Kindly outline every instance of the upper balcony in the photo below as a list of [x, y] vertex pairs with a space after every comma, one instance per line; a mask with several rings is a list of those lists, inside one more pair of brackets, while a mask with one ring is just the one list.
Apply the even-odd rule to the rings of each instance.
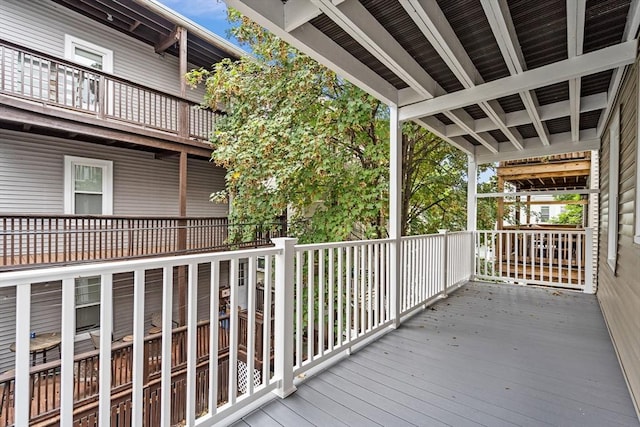
[[41, 127], [121, 141], [125, 143], [144, 145], [172, 151], [187, 151], [192, 154], [208, 157], [211, 148], [206, 143], [220, 113], [203, 108], [197, 103], [123, 79], [90, 67], [86, 67], [5, 41], [0, 40], [0, 108], [3, 120], [29, 127]]

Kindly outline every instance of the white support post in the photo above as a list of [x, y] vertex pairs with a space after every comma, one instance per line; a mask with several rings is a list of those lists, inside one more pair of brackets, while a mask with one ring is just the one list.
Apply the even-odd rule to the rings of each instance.
[[593, 240], [593, 228], [585, 228], [585, 260], [583, 268], [584, 268], [584, 275], [585, 279], [584, 286], [584, 293], [592, 294], [595, 293], [594, 279], [593, 268], [593, 257], [594, 253]]
[[274, 329], [274, 371], [275, 380], [279, 381], [279, 387], [273, 392], [283, 399], [293, 393], [297, 388], [293, 385], [294, 323], [294, 274], [295, 246], [298, 240], [294, 238], [273, 238], [273, 244], [283, 252], [275, 256], [275, 311], [276, 315]]
[[473, 280], [475, 269], [475, 233], [477, 229], [477, 177], [478, 165], [475, 156], [468, 155], [468, 170], [467, 207], [467, 231], [471, 232], [470, 257], [470, 276], [469, 280]]
[[145, 270], [136, 270], [134, 273], [134, 294], [133, 298], [134, 302], [133, 323], [133, 364], [132, 387], [132, 425], [142, 425], [143, 421], [143, 413], [144, 363], [144, 306], [145, 284]]
[[16, 311], [16, 334], [15, 357], [15, 378], [14, 401], [15, 406], [14, 413], [14, 425], [19, 426], [29, 426], [31, 402], [30, 378], [30, 331], [31, 309], [31, 284], [17, 285], [16, 292], [16, 308], [20, 307]]
[[160, 405], [161, 409], [160, 420], [160, 426], [169, 426], [171, 423], [171, 375], [172, 350], [172, 338], [173, 296], [173, 267], [164, 267], [163, 270], [162, 330], [161, 351], [161, 388]]
[[477, 197], [476, 199], [477, 191], [477, 164], [474, 156], [468, 155], [468, 170], [467, 207], [467, 231], [475, 231], [477, 228]]
[[101, 294], [100, 317], [100, 349], [99, 360], [100, 364], [99, 375], [99, 410], [98, 417], [99, 425], [105, 426], [110, 425], [111, 403], [111, 368], [111, 356], [113, 311], [112, 274], [101, 274]]
[[188, 291], [187, 324], [187, 351], [186, 402], [186, 426], [191, 427], [195, 425], [196, 415], [196, 374], [197, 352], [197, 310], [198, 296], [197, 292], [198, 284], [198, 264], [188, 264]]
[[396, 328], [400, 325], [402, 275], [401, 240], [401, 220], [402, 198], [402, 131], [398, 108], [396, 105], [390, 105], [390, 150], [389, 209], [389, 237], [394, 240], [391, 242], [390, 265], [390, 299], [391, 303], [390, 312], [391, 319], [393, 320], [393, 327]]
[[441, 252], [442, 256], [441, 261], [441, 270], [442, 292], [442, 296], [447, 298], [447, 292], [448, 270], [448, 229], [440, 229], [437, 231], [442, 235]]
[[61, 347], [60, 345], [61, 357], [60, 402], [60, 425], [73, 425], [74, 385], [74, 349], [75, 327], [75, 280], [72, 278], [62, 279], [62, 304], [61, 333]]

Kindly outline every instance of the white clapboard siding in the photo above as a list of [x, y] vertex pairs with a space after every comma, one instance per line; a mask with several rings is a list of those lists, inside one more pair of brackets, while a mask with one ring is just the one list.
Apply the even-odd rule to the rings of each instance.
[[[152, 153], [137, 150], [114, 147], [18, 132], [0, 130], [0, 213], [64, 214], [64, 155], [87, 157], [113, 161], [113, 187], [114, 215], [138, 215], [163, 216], [178, 215], [179, 158], [175, 157], [155, 159]], [[187, 215], [223, 217], [228, 213], [228, 205], [209, 202], [210, 193], [223, 189], [225, 171], [205, 160], [188, 159], [188, 187]]]
[[[18, 0], [1, 0], [0, 5], [0, 38], [15, 43], [64, 59], [64, 45], [65, 33], [113, 51], [115, 75], [146, 86], [175, 95], [180, 95], [180, 80], [178, 59], [171, 55], [160, 55], [155, 53], [153, 47], [99, 23], [49, 0], [28, 1]], [[202, 102], [203, 89], [189, 90], [186, 97], [196, 102]]]
[[[635, 209], [636, 174], [640, 173], [636, 161], [637, 140], [638, 66], [637, 61], [627, 74], [613, 109], [620, 107], [620, 164], [616, 171], [611, 171], [609, 165], [609, 130], [610, 122], [603, 133], [600, 164], [600, 233], [598, 289], [597, 296], [606, 320], [636, 406], [640, 408], [640, 342], [638, 338], [638, 328], [640, 324], [640, 282], [638, 278], [638, 266], [640, 262], [640, 248], [633, 242]], [[619, 173], [619, 187], [618, 218], [609, 218], [609, 177], [611, 173]], [[618, 236], [616, 273], [613, 273], [607, 261], [608, 251], [608, 227], [616, 227]]]

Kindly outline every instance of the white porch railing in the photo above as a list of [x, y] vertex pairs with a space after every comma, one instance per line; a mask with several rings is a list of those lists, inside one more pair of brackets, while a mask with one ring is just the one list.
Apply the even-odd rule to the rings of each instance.
[[[54, 281], [62, 282], [61, 323], [60, 405], [50, 416], [58, 417], [61, 425], [79, 425], [74, 390], [75, 289], [76, 277], [101, 276], [100, 367], [111, 367], [113, 318], [122, 315], [114, 303], [113, 276], [131, 272], [133, 302], [133, 349], [130, 397], [122, 398], [123, 389], [112, 389], [111, 368], [100, 369], [97, 376], [99, 399], [95, 414], [101, 425], [122, 424], [141, 425], [154, 404], [145, 389], [144, 317], [146, 300], [153, 292], [146, 284], [148, 271], [161, 269], [163, 280], [155, 295], [162, 294], [162, 330], [161, 355], [153, 360], [161, 365], [158, 417], [161, 425], [168, 425], [177, 411], [183, 412], [185, 425], [211, 425], [229, 418], [273, 392], [284, 397], [294, 390], [293, 379], [332, 357], [395, 325], [391, 303], [399, 297], [401, 301], [400, 319], [446, 294], [447, 290], [473, 277], [473, 233], [463, 232], [403, 238], [399, 249], [393, 239], [295, 246], [295, 239], [274, 239], [275, 248], [189, 255], [9, 272], [0, 274], [0, 289], [14, 288], [16, 296], [15, 356], [15, 385], [7, 398], [13, 425], [29, 425], [34, 395], [30, 381], [30, 346], [32, 291]], [[174, 308], [174, 276], [186, 277], [187, 288], [186, 361], [186, 384], [183, 408], [177, 408], [172, 389], [172, 312]], [[198, 321], [203, 312], [198, 310], [200, 271], [211, 271], [205, 279], [208, 289], [206, 313], [211, 325], [219, 325], [219, 293], [222, 281], [220, 263], [229, 261], [230, 307], [228, 330], [228, 363], [218, 364], [221, 328], [211, 327], [207, 353], [197, 335]], [[391, 251], [401, 252], [401, 283], [392, 283], [390, 265]], [[240, 260], [248, 259], [247, 284], [239, 281]], [[246, 322], [240, 320], [238, 304], [246, 300]], [[257, 273], [263, 274], [264, 292], [256, 293]], [[228, 389], [220, 402], [219, 384]], [[209, 362], [203, 367], [201, 355], [209, 353]], [[265, 308], [258, 314], [257, 306]]]
[[476, 255], [476, 265], [475, 276], [479, 279], [485, 280], [544, 285], [580, 290], [589, 293], [593, 292], [592, 262], [593, 258], [593, 233], [591, 229], [583, 230], [519, 230], [477, 231], [475, 247]]

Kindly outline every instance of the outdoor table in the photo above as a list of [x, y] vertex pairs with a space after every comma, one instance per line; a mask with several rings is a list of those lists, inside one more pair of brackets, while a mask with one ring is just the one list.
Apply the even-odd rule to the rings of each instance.
[[[37, 353], [42, 353], [43, 357], [43, 363], [46, 363], [46, 355], [47, 351], [57, 347], [60, 352], [61, 334], [54, 332], [49, 333], [44, 333], [38, 334], [33, 338], [30, 339], [30, 352], [32, 355], [32, 366], [35, 366]], [[14, 342], [9, 347], [10, 351], [15, 352], [16, 348], [16, 343]]]

